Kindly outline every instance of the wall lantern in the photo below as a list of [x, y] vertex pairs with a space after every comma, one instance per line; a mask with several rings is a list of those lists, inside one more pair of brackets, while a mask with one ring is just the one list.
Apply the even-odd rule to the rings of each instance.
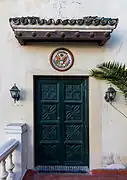
[[11, 96], [14, 100], [14, 102], [15, 104], [17, 100], [18, 101], [20, 98], [20, 91], [16, 85], [15, 83], [14, 85], [10, 90]]
[[105, 94], [104, 99], [105, 97], [106, 102], [112, 102], [115, 98], [116, 94], [116, 90], [112, 87], [109, 87]]

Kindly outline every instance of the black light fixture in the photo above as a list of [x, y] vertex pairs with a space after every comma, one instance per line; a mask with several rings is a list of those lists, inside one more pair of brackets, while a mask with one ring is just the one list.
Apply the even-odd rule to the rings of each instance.
[[14, 100], [14, 102], [15, 104], [17, 100], [18, 101], [20, 98], [20, 91], [16, 85], [15, 83], [14, 85], [10, 90], [11, 96]]
[[116, 95], [116, 91], [113, 87], [109, 87], [105, 94], [104, 99], [105, 97], [106, 102], [111, 102], [115, 99]]

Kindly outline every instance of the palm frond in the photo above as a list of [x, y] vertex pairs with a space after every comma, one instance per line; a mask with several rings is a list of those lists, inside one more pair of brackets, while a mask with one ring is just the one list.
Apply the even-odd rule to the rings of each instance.
[[107, 74], [108, 74], [118, 77], [123, 76], [121, 77], [126, 77], [127, 73], [125, 67], [125, 65], [120, 64], [122, 63], [116, 62], [105, 62], [97, 66], [98, 69], [106, 73]]
[[97, 79], [104, 80], [109, 82], [116, 86], [124, 95], [126, 99], [127, 97], [127, 70], [125, 64], [124, 64], [117, 62], [113, 61], [115, 62], [105, 62], [99, 65], [98, 64], [96, 69], [92, 69], [90, 72], [90, 74], [91, 76], [96, 78]]

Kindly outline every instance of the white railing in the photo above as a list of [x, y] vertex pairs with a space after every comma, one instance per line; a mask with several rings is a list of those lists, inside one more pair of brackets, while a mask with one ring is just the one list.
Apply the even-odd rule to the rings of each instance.
[[[0, 180], [4, 180], [8, 179], [9, 180], [13, 180], [14, 174], [13, 170], [15, 166], [13, 162], [12, 155], [14, 151], [18, 146], [19, 145], [19, 141], [15, 140], [16, 139], [11, 139], [0, 148]], [[6, 163], [7, 161], [8, 163], [8, 164]]]

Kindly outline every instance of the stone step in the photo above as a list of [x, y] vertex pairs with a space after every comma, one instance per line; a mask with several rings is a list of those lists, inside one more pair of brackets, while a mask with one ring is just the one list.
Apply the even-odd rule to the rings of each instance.
[[28, 170], [25, 175], [22, 179], [23, 180], [127, 180], [127, 175], [113, 175], [115, 174], [111, 175], [112, 174], [106, 175], [101, 175], [103, 174], [96, 175], [84, 174], [86, 175], [78, 174], [69, 174], [65, 173], [64, 175], [64, 173], [60, 174], [40, 174], [36, 171], [32, 170]]

